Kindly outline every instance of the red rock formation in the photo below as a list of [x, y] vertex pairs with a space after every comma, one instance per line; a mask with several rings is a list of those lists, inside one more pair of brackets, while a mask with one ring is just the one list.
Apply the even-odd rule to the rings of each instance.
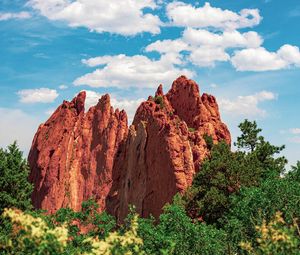
[[106, 209], [120, 220], [126, 216], [129, 204], [135, 205], [137, 210], [142, 216], [159, 215], [164, 204], [171, 201], [173, 196], [178, 192], [183, 192], [192, 182], [194, 175], [200, 168], [200, 164], [209, 152], [204, 137], [205, 133], [212, 136], [214, 143], [224, 139], [230, 144], [230, 134], [225, 124], [221, 122], [218, 106], [214, 97], [206, 94], [200, 95], [198, 85], [193, 81], [181, 76], [173, 84], [169, 92], [164, 96], [161, 84], [154, 97], [149, 97], [147, 101], [143, 102], [137, 110], [133, 123], [127, 131], [127, 118], [125, 112], [113, 111], [110, 105], [108, 95], [104, 96], [95, 107], [84, 113], [84, 102], [85, 94], [81, 93], [71, 102], [64, 102], [56, 111], [45, 124], [41, 125], [34, 139], [29, 158], [31, 169], [31, 179], [36, 185], [33, 195], [34, 207], [46, 209], [52, 212], [63, 206], [70, 206], [77, 210], [81, 202], [92, 196], [96, 198], [102, 210]]
[[30, 180], [36, 185], [32, 197], [33, 203], [35, 207], [45, 209], [51, 213], [62, 207], [68, 206], [76, 210], [80, 209], [81, 202], [93, 196], [98, 202], [102, 211], [105, 207], [105, 199], [110, 189], [112, 178], [112, 168], [114, 160], [114, 156], [120, 144], [127, 136], [127, 117], [125, 112], [117, 110], [114, 112], [110, 104], [110, 99], [108, 95], [103, 96], [99, 101], [97, 105], [93, 107], [85, 114], [84, 112], [85, 92], [82, 92], [70, 102], [64, 101], [53, 114], [46, 123], [40, 126], [34, 138], [28, 159], [31, 169]]
[[169, 92], [164, 96], [161, 84], [156, 92], [155, 98], [149, 97], [147, 101], [141, 104], [136, 113], [133, 124], [130, 128], [126, 145], [122, 148], [121, 152], [115, 160], [113, 182], [112, 189], [107, 200], [107, 210], [121, 220], [128, 214], [128, 204], [135, 204], [137, 212], [146, 217], [151, 214], [158, 217], [165, 203], [171, 201], [176, 192], [183, 192], [192, 182], [194, 174], [200, 169], [200, 162], [209, 154], [203, 134], [211, 135], [215, 143], [223, 139], [230, 143], [230, 134], [225, 124], [221, 122], [218, 106], [214, 97], [206, 94], [200, 96], [198, 85], [193, 81], [181, 75], [173, 84]]

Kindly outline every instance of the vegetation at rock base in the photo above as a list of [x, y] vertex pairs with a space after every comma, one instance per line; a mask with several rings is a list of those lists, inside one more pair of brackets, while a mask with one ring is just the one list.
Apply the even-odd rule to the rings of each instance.
[[117, 224], [115, 219], [106, 213], [97, 213], [98, 205], [91, 199], [83, 203], [81, 212], [75, 212], [68, 208], [62, 208], [52, 215], [47, 215], [43, 212], [32, 210], [30, 202], [32, 187], [28, 182], [28, 167], [15, 142], [5, 150], [0, 150], [0, 202], [1, 207], [0, 244], [0, 254], [193, 254], [213, 255], [224, 254], [268, 254], [273, 255], [300, 254], [300, 161], [287, 172], [285, 158], [279, 155], [285, 146], [275, 146], [266, 141], [256, 123], [246, 120], [240, 124], [241, 133], [235, 144], [238, 150], [233, 152], [224, 141], [214, 145], [208, 135], [204, 137], [211, 154], [203, 163], [190, 188], [182, 195], [177, 194], [172, 203], [165, 206], [159, 220], [139, 218], [133, 207], [122, 225]]

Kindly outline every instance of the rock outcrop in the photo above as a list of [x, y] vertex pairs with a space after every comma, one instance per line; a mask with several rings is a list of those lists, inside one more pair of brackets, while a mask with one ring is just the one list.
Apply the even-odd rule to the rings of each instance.
[[170, 201], [177, 192], [183, 192], [192, 182], [195, 173], [200, 169], [202, 160], [210, 153], [204, 138], [205, 134], [211, 136], [214, 143], [223, 140], [230, 144], [230, 134], [225, 124], [221, 121], [217, 103], [214, 97], [206, 94], [200, 95], [198, 85], [193, 81], [182, 76], [175, 80], [168, 94], [163, 94], [162, 86], [160, 85], [154, 97], [150, 97], [139, 106], [131, 126], [127, 129], [127, 117], [125, 111], [113, 110], [110, 104], [108, 95], [103, 96], [97, 105], [84, 114], [84, 105], [85, 93], [81, 92], [72, 102], [64, 102], [55, 112], [46, 123], [40, 126], [34, 140], [29, 156], [29, 162], [31, 170], [30, 180], [36, 185], [32, 198], [35, 207], [46, 209], [50, 212], [55, 212], [59, 207], [69, 206], [77, 211], [80, 207], [80, 203], [92, 196], [98, 201], [101, 210], [106, 210], [121, 220], [127, 215], [129, 203], [135, 205], [138, 213], [145, 217], [151, 214], [157, 217], [165, 203]]
[[32, 195], [33, 204], [37, 208], [45, 209], [51, 213], [62, 207], [70, 207], [76, 210], [81, 209], [81, 203], [91, 197], [94, 197], [100, 205], [101, 210], [105, 209], [105, 199], [110, 189], [112, 181], [112, 169], [114, 161], [114, 156], [120, 145], [126, 139], [128, 130], [126, 113], [118, 110], [114, 111], [110, 104], [110, 99], [107, 94], [101, 98], [96, 106], [90, 108], [87, 113], [84, 112], [85, 92], [82, 92], [70, 102], [64, 101], [53, 114], [46, 123], [40, 126], [34, 138], [28, 159], [31, 170], [30, 179], [34, 184], [34, 191]]
[[116, 158], [113, 170], [113, 185], [107, 200], [107, 210], [121, 220], [128, 214], [128, 204], [135, 204], [137, 212], [146, 217], [151, 214], [158, 217], [164, 204], [171, 201], [174, 195], [185, 190], [191, 185], [194, 175], [200, 168], [200, 164], [209, 152], [204, 137], [205, 133], [212, 137], [214, 144], [223, 139], [230, 144], [230, 134], [225, 124], [221, 122], [218, 106], [214, 97], [206, 94], [200, 95], [198, 85], [193, 81], [181, 75], [173, 84], [169, 92], [164, 96], [161, 84], [154, 97], [149, 97], [147, 101], [142, 103], [137, 110], [133, 123], [129, 129], [126, 145], [120, 148], [121, 151]]

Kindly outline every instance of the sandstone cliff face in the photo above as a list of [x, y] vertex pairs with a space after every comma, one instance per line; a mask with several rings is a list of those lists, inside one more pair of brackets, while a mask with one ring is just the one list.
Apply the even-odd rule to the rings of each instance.
[[127, 117], [125, 111], [114, 111], [110, 105], [110, 100], [108, 94], [102, 97], [97, 105], [89, 109], [88, 113], [84, 113], [85, 92], [82, 92], [70, 102], [64, 101], [53, 114], [46, 123], [41, 125], [35, 135], [28, 159], [31, 170], [30, 179], [34, 184], [35, 188], [32, 197], [33, 203], [35, 207], [45, 209], [51, 213], [62, 207], [68, 206], [76, 210], [80, 209], [82, 201], [86, 200], [92, 196], [96, 199], [102, 210], [105, 208], [105, 198], [109, 191], [112, 181], [112, 168], [114, 160], [114, 156], [120, 144], [127, 136]]
[[56, 111], [45, 124], [41, 125], [34, 139], [29, 156], [29, 163], [31, 167], [31, 180], [36, 186], [32, 197], [35, 207], [46, 209], [52, 212], [63, 206], [69, 206], [78, 211], [82, 201], [94, 196], [100, 205], [101, 210], [106, 210], [121, 220], [127, 215], [129, 203], [135, 205], [138, 213], [145, 217], [151, 214], [158, 217], [164, 204], [171, 201], [172, 197], [178, 192], [183, 192], [192, 182], [194, 175], [200, 168], [201, 163], [209, 152], [203, 136], [207, 134], [212, 137], [214, 144], [223, 139], [230, 144], [230, 134], [225, 124], [221, 122], [218, 106], [214, 97], [206, 94], [200, 95], [198, 85], [193, 81], [181, 75], [173, 84], [169, 92], [164, 95], [160, 84], [155, 97], [150, 97], [138, 107], [132, 126], [127, 129], [127, 117], [124, 111], [113, 110], [110, 104], [108, 95], [102, 97], [97, 105], [84, 114], [84, 105], [85, 93], [81, 93], [71, 102], [64, 102]]
[[137, 111], [127, 139], [126, 145], [121, 148], [121, 152], [115, 160], [113, 181], [113, 185], [107, 200], [107, 210], [121, 220], [128, 214], [128, 204], [135, 204], [137, 212], [146, 217], [151, 214], [158, 217], [164, 204], [171, 201], [174, 195], [185, 190], [191, 185], [194, 175], [200, 168], [200, 164], [209, 152], [203, 134], [211, 135], [214, 143], [224, 139], [230, 144], [230, 134], [225, 124], [221, 122], [219, 111], [215, 98], [206, 94], [200, 96], [198, 85], [193, 81], [183, 76], [177, 79], [168, 93], [164, 95], [160, 84], [154, 98], [149, 97], [147, 101], [141, 104]]

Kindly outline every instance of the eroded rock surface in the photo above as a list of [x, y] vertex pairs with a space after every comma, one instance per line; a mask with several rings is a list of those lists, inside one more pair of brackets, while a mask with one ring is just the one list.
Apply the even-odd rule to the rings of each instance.
[[80, 207], [81, 202], [92, 196], [98, 201], [101, 210], [106, 210], [121, 220], [127, 215], [129, 203], [135, 205], [138, 213], [145, 217], [151, 214], [158, 217], [165, 203], [170, 202], [173, 196], [178, 192], [183, 192], [191, 183], [196, 172], [200, 170], [201, 163], [209, 152], [204, 137], [205, 133], [212, 137], [214, 143], [223, 140], [230, 144], [230, 134], [226, 126], [221, 120], [217, 103], [214, 97], [206, 94], [200, 95], [198, 85], [193, 81], [181, 75], [173, 84], [168, 93], [164, 94], [160, 84], [154, 97], [150, 97], [139, 106], [131, 126], [127, 129], [127, 117], [125, 112], [112, 109], [108, 95], [103, 96], [97, 105], [84, 114], [85, 93], [81, 92], [72, 102], [64, 102], [55, 112], [46, 123], [40, 126], [35, 136], [29, 156], [29, 163], [31, 167], [30, 179], [36, 186], [32, 197], [35, 207], [46, 209], [53, 212], [62, 207], [69, 206], [77, 211]]
[[133, 123], [130, 128], [126, 144], [120, 149], [121, 151], [115, 160], [113, 182], [112, 189], [107, 199], [107, 210], [121, 220], [128, 214], [128, 204], [135, 204], [137, 212], [146, 217], [151, 214], [158, 217], [164, 204], [171, 201], [174, 195], [185, 190], [191, 185], [194, 175], [200, 168], [200, 164], [209, 152], [204, 137], [205, 133], [212, 137], [214, 144], [223, 139], [230, 144], [231, 140], [229, 132], [225, 124], [221, 122], [218, 106], [214, 97], [206, 94], [200, 95], [198, 85], [193, 81], [181, 75], [173, 84], [169, 92], [164, 96], [161, 84], [154, 97], [149, 97], [147, 101], [142, 103], [137, 110]]
[[105, 207], [105, 199], [110, 189], [112, 182], [112, 170], [115, 154], [118, 149], [120, 144], [126, 139], [128, 130], [127, 125], [127, 114], [123, 111], [119, 112], [119, 110], [114, 111], [110, 104], [110, 99], [107, 94], [101, 98], [96, 106], [90, 108], [88, 112], [84, 113], [85, 92], [82, 92], [70, 102], [64, 101], [53, 114], [46, 123], [42, 124], [35, 135], [28, 159], [31, 169], [30, 180], [34, 183], [35, 187], [32, 197], [33, 203], [36, 208], [46, 209], [51, 213], [62, 207], [68, 206], [76, 210], [80, 209], [82, 201], [86, 200], [93, 196], [99, 204], [102, 211]]

